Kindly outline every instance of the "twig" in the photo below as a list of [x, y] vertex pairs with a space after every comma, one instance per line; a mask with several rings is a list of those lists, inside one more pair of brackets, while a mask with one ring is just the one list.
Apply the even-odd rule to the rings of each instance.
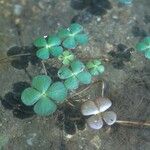
[[146, 122], [134, 121], [128, 121], [118, 120], [115, 122], [121, 125], [128, 126], [133, 126], [131, 125], [136, 126], [146, 126], [150, 127], [150, 122]]
[[41, 61], [41, 62], [45, 75], [47, 75], [47, 71], [45, 65], [43, 61]]
[[104, 81], [102, 81], [102, 87], [101, 96], [104, 97], [104, 93], [105, 85]]
[[27, 53], [23, 54], [19, 54], [11, 56], [9, 56], [5, 58], [0, 59], [0, 61], [3, 61], [14, 57], [27, 56], [31, 55], [31, 53]]
[[100, 82], [101, 82], [101, 80], [97, 80], [99, 81], [93, 82], [93, 83], [82, 90], [69, 97], [69, 99], [81, 94], [89, 89], [96, 84]]

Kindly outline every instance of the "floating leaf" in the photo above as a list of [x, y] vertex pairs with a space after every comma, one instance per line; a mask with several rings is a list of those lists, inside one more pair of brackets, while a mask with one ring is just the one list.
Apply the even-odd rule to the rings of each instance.
[[53, 100], [57, 102], [58, 104], [58, 102], [62, 102], [66, 99], [67, 95], [67, 90], [63, 83], [61, 82], [56, 82], [52, 84], [48, 90], [46, 94]]
[[44, 59], [42, 60], [47, 59], [49, 58], [49, 50], [48, 49], [44, 47], [44, 48], [39, 49], [36, 53], [36, 56], [39, 58]]
[[101, 61], [97, 60], [91, 60], [93, 61], [89, 61], [86, 65], [87, 69], [90, 71], [91, 75], [95, 76], [96, 75], [102, 74], [103, 73], [105, 69], [103, 65], [102, 66]]
[[63, 67], [59, 69], [58, 73], [58, 77], [61, 79], [66, 79], [72, 76], [72, 71], [68, 68], [63, 66]]
[[57, 58], [61, 61], [63, 61], [61, 62], [65, 65], [69, 65], [74, 59], [74, 56], [71, 52], [67, 51], [65, 51], [61, 54], [63, 55], [61, 55]]
[[46, 116], [51, 114], [55, 112], [57, 108], [57, 106], [53, 101], [46, 97], [43, 97], [35, 104], [34, 109], [35, 113], [39, 115]]
[[74, 23], [75, 24], [71, 24], [70, 28], [69, 26], [69, 30], [70, 30], [72, 34], [76, 34], [81, 32], [82, 30], [83, 32], [83, 28], [80, 24]]
[[51, 46], [49, 47], [57, 46], [61, 44], [61, 42], [60, 38], [59, 38], [56, 36], [48, 36], [47, 45]]
[[51, 48], [50, 52], [53, 56], [57, 57], [61, 55], [63, 51], [63, 48], [60, 46], [55, 46]]
[[83, 84], [87, 84], [91, 83], [92, 77], [91, 79], [91, 74], [89, 72], [83, 71], [77, 75], [78, 80]]
[[41, 96], [41, 93], [36, 90], [32, 88], [28, 88], [24, 90], [21, 96], [21, 99], [24, 104], [30, 106], [34, 104], [38, 101]]
[[77, 74], [83, 71], [85, 68], [84, 64], [80, 61], [78, 60], [76, 60], [72, 62], [71, 65], [72, 70], [74, 74]]
[[150, 59], [150, 37], [147, 37], [145, 38], [140, 42], [136, 45], [136, 50], [140, 52], [144, 53], [145, 57], [149, 59]]
[[70, 38], [66, 38], [63, 42], [63, 46], [66, 48], [70, 49], [74, 49], [77, 45], [75, 40], [74, 37], [68, 37]]
[[145, 57], [149, 59], [150, 59], [150, 49], [145, 52]]
[[75, 36], [75, 38], [78, 44], [87, 44], [88, 42], [88, 36], [85, 34], [79, 34]]
[[32, 87], [33, 87], [38, 90], [38, 91], [44, 93], [42, 92], [46, 92], [49, 87], [51, 83], [51, 78], [49, 76], [43, 75], [39, 75], [35, 77], [34, 77], [32, 81]]
[[77, 78], [75, 77], [71, 77], [67, 79], [66, 79], [64, 83], [64, 85], [65, 85], [67, 89], [72, 90], [77, 89], [79, 85], [79, 82]]
[[37, 47], [42, 47], [46, 46], [47, 43], [45, 38], [43, 37], [39, 37], [41, 38], [36, 39], [33, 44]]
[[55, 36], [49, 36], [45, 39], [44, 37], [36, 39], [34, 42], [34, 45], [38, 48], [40, 49], [36, 52], [36, 56], [39, 58], [44, 59], [48, 59], [50, 54], [57, 57], [58, 56], [61, 54], [62, 54], [63, 50], [64, 49], [60, 46], [59, 46], [61, 43], [61, 41], [59, 37]]
[[83, 29], [84, 28], [80, 25], [76, 23], [73, 24], [72, 23], [70, 27], [66, 29], [62, 29], [58, 32], [58, 36], [63, 39], [63, 42], [62, 43], [64, 47], [69, 49], [73, 49], [79, 44], [86, 44], [88, 41], [88, 36], [86, 34], [82, 33]]

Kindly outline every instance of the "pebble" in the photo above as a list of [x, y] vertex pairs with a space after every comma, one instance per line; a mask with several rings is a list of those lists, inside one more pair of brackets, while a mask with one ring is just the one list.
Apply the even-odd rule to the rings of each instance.
[[20, 16], [23, 10], [23, 7], [21, 5], [17, 4], [15, 5], [14, 6], [14, 15], [19, 16]]

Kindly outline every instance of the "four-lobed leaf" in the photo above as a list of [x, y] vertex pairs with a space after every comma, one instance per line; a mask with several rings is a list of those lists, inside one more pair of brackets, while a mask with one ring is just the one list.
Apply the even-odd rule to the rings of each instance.
[[74, 59], [75, 58], [73, 54], [72, 53], [68, 51], [64, 51], [63, 54], [62, 54], [57, 58], [61, 61], [63, 61], [61, 62], [65, 65], [69, 65]]
[[52, 84], [51, 84], [52, 82], [50, 77], [45, 75], [39, 75], [35, 77], [34, 77], [32, 82], [31, 87], [28, 88], [24, 90], [21, 96], [22, 102], [26, 105], [30, 106], [34, 105], [34, 111], [39, 115], [47, 115], [51, 114], [56, 111], [57, 105], [57, 103], [61, 103], [66, 99], [67, 95], [67, 90], [63, 83], [61, 82], [56, 82]]
[[37, 39], [34, 41], [34, 45], [38, 48], [39, 48], [37, 52], [36, 51], [36, 56], [39, 58], [44, 59], [48, 59], [50, 55], [55, 56], [53, 57], [58, 57], [61, 53], [62, 55], [63, 50], [64, 49], [60, 46], [61, 42], [60, 38], [56, 36], [48, 36], [47, 38], [41, 37]]
[[59, 69], [58, 73], [58, 77], [61, 79], [65, 79], [64, 84], [67, 88], [68, 89], [70, 90], [77, 89], [79, 85], [79, 83], [85, 84], [89, 84], [91, 81], [91, 74], [83, 69], [85, 69], [85, 68], [84, 64], [80, 61], [79, 60], [75, 60], [70, 64], [70, 68], [64, 66]]
[[140, 52], [144, 53], [145, 57], [149, 59], [150, 59], [150, 37], [147, 37], [145, 38], [140, 42], [136, 45], [136, 50]]
[[102, 61], [96, 60], [93, 60], [89, 61], [86, 65], [87, 68], [91, 74], [91, 75], [95, 76], [96, 75], [102, 74], [103, 73], [105, 69], [101, 62]]
[[73, 25], [72, 23], [70, 27], [66, 29], [62, 29], [58, 32], [58, 36], [63, 40], [62, 45], [66, 48], [70, 49], [74, 49], [77, 45], [82, 44], [86, 44], [88, 42], [88, 38], [87, 34], [83, 33], [81, 32], [83, 32], [83, 28], [80, 24], [74, 23]]

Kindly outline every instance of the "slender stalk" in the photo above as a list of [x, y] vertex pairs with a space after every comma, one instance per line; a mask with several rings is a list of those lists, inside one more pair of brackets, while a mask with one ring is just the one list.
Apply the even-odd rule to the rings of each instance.
[[101, 96], [104, 97], [104, 93], [105, 85], [104, 81], [102, 81], [102, 85]]
[[78, 95], [82, 95], [81, 94], [89, 89], [96, 84], [103, 81], [99, 80], [94, 82], [93, 83], [82, 90], [69, 97], [69, 99], [74, 97]]
[[121, 125], [128, 126], [145, 126], [150, 127], [150, 122], [134, 121], [129, 121], [117, 120], [116, 123]]
[[19, 54], [11, 56], [10, 56], [0, 59], [0, 61], [2, 61], [16, 57], [24, 56], [28, 56], [32, 54], [30, 53], [27, 53], [23, 54]]
[[45, 65], [43, 61], [41, 61], [41, 62], [45, 75], [47, 75], [47, 71]]

